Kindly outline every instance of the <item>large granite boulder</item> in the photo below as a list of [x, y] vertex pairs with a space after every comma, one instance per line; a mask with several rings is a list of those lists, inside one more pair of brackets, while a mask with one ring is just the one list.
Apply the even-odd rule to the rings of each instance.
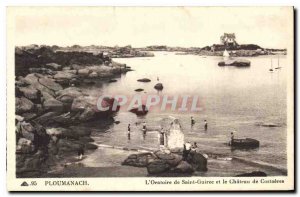
[[60, 112], [64, 110], [64, 106], [63, 103], [53, 98], [54, 99], [49, 99], [45, 101], [44, 100], [43, 106], [44, 104], [44, 109], [47, 110], [52, 111], [56, 111]]
[[83, 144], [82, 144], [77, 141], [65, 139], [59, 139], [57, 143], [57, 146], [59, 150], [59, 154], [64, 154], [66, 152], [77, 152], [78, 150], [83, 148], [84, 147]]
[[93, 119], [96, 113], [97, 112], [90, 107], [87, 107], [80, 115], [78, 118], [80, 121], [85, 121]]
[[98, 146], [92, 143], [89, 143], [85, 144], [85, 149], [90, 150], [94, 150], [98, 148]]
[[175, 167], [174, 172], [179, 173], [193, 173], [194, 171], [193, 167], [192, 166], [192, 165], [185, 161], [182, 161]]
[[16, 96], [15, 100], [16, 104], [16, 112], [17, 114], [21, 114], [27, 112], [33, 112], [35, 108], [34, 102], [33, 104], [31, 101], [24, 97], [18, 98]]
[[171, 153], [167, 153], [163, 151], [157, 151], [153, 154], [155, 154], [157, 158], [163, 160], [167, 163], [172, 167], [174, 167], [178, 165], [182, 160], [182, 156], [177, 154]]
[[40, 83], [40, 79], [45, 77], [43, 76], [41, 76], [35, 73], [31, 73], [33, 74], [29, 74], [25, 77], [20, 80], [24, 81], [26, 83], [30, 84], [32, 87], [42, 92], [46, 92], [53, 96], [55, 95], [55, 91], [51, 89], [53, 87], [55, 90], [56, 84], [52, 84], [50, 81], [51, 84], [48, 84], [49, 88], [46, 86], [41, 83], [47, 84], [48, 80], [47, 79]]
[[[113, 109], [114, 102], [118, 102], [113, 98], [106, 97], [102, 99], [101, 104], [97, 97], [89, 96], [82, 96], [74, 99], [72, 104], [71, 107], [71, 111], [74, 112], [81, 112], [83, 116], [79, 116], [80, 119], [85, 120], [90, 120], [97, 117], [108, 117], [119, 110], [120, 106], [119, 107], [118, 103], [116, 109]], [[100, 104], [101, 106], [103, 108], [100, 108]], [[108, 109], [106, 110], [101, 110], [103, 109]]]
[[78, 111], [83, 112], [87, 107], [94, 108], [96, 107], [97, 103], [97, 99], [96, 97], [86, 96], [79, 96], [81, 97], [74, 98], [73, 103], [72, 101], [71, 111], [77, 112]]
[[70, 87], [65, 89], [64, 89], [57, 92], [56, 91], [57, 97], [55, 98], [63, 103], [68, 104], [72, 104], [72, 103], [75, 98], [83, 96], [83, 95], [82, 91], [78, 88], [74, 87]]
[[62, 66], [58, 64], [54, 63], [49, 63], [45, 65], [45, 68], [47, 68], [55, 71], [62, 70]]
[[149, 110], [148, 109], [146, 105], [143, 105], [139, 106], [140, 107], [130, 109], [129, 111], [137, 115], [138, 116], [143, 116], [147, 114]]
[[39, 99], [37, 98], [41, 96], [38, 92], [38, 90], [34, 88], [34, 87], [30, 85], [31, 86], [24, 87], [20, 87], [19, 90], [22, 94], [23, 96], [24, 94], [24, 97], [28, 98], [26, 99], [34, 100]]
[[26, 139], [32, 142], [35, 140], [35, 134], [34, 136], [35, 130], [35, 129], [31, 124], [24, 121], [20, 123], [20, 128], [21, 126], [20, 132], [21, 136]]
[[35, 148], [31, 140], [29, 140], [25, 138], [20, 138], [18, 141], [16, 148], [16, 153], [21, 154], [26, 154], [34, 152]]
[[61, 85], [57, 83], [52, 79], [50, 78], [44, 77], [39, 79], [40, 84], [41, 84], [51, 90], [55, 92], [63, 89]]
[[84, 69], [79, 69], [78, 72], [78, 76], [83, 77], [88, 77], [90, 73], [94, 72], [93, 71], [86, 68], [82, 68]]
[[158, 83], [153, 87], [157, 90], [162, 90], [163, 88], [163, 84], [162, 83]]
[[207, 159], [200, 153], [193, 151], [191, 151], [189, 155], [187, 160], [193, 167], [196, 171], [207, 171]]
[[141, 78], [143, 79], [139, 79], [136, 81], [141, 82], [151, 82], [151, 80], [147, 78]]
[[54, 135], [59, 136], [63, 134], [64, 132], [65, 134], [67, 129], [60, 127], [56, 127], [58, 128], [47, 128], [46, 131], [47, 134], [53, 136]]
[[249, 60], [245, 60], [241, 59], [242, 60], [232, 60], [222, 61], [217, 64], [220, 66], [229, 66], [244, 67], [249, 67], [251, 63]]
[[63, 70], [65, 71], [58, 71], [57, 74], [54, 75], [54, 78], [56, 82], [62, 85], [66, 85], [70, 84], [70, 81], [75, 78], [77, 78], [77, 75], [67, 70]]
[[102, 65], [100, 66], [95, 66], [89, 67], [89, 69], [96, 73], [97, 73], [98, 77], [101, 78], [106, 78], [113, 77], [114, 75], [113, 68], [108, 66]]
[[45, 161], [47, 157], [47, 155], [45, 152], [41, 151], [38, 151], [34, 154], [17, 154], [16, 157], [16, 176], [21, 178], [29, 177], [27, 178], [38, 177], [47, 170], [46, 169]]
[[75, 135], [79, 137], [83, 137], [90, 136], [91, 134], [91, 130], [84, 127], [72, 126], [70, 126], [68, 130], [70, 131]]
[[149, 164], [147, 167], [148, 174], [159, 174], [167, 172], [170, 170], [170, 165], [164, 160], [163, 160], [157, 159], [159, 160], [155, 160], [150, 163]]
[[61, 114], [61, 112], [57, 112], [51, 111], [46, 113], [45, 113], [34, 119], [34, 121], [35, 121], [40, 124], [46, 126], [52, 125], [51, 126], [53, 125], [51, 124], [57, 124], [65, 121], [63, 120], [65, 119], [61, 118], [59, 120], [59, 118]]
[[129, 155], [127, 159], [125, 159], [122, 163], [122, 165], [126, 165], [138, 167], [147, 167], [147, 165], [156, 159], [156, 156], [151, 153], [142, 153], [138, 154], [133, 154]]
[[52, 95], [47, 92], [43, 91], [42, 93], [41, 91], [42, 98], [42, 102], [46, 101], [47, 100], [55, 99]]
[[98, 73], [94, 71], [92, 72], [87, 76], [90, 78], [98, 78]]
[[236, 177], [267, 177], [267, 174], [265, 172], [259, 171], [252, 171], [254, 172], [239, 174], [240, 175], [236, 175]]
[[50, 70], [52, 69], [44, 68], [29, 68], [28, 71], [29, 69], [29, 73], [37, 73], [47, 75], [52, 75], [56, 74], [56, 71]]

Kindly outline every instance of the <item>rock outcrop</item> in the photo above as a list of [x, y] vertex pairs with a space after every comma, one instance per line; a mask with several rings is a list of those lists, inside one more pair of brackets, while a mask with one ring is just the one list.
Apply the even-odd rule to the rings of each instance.
[[141, 82], [151, 82], [151, 80], [147, 78], [141, 78], [143, 79], [139, 79], [136, 81]]
[[15, 85], [16, 95], [16, 114], [20, 115], [16, 123], [16, 131], [17, 177], [38, 177], [48, 169], [48, 164], [56, 161], [62, 155], [76, 154], [79, 149], [93, 150], [97, 148], [90, 137], [91, 131], [88, 131], [83, 128], [78, 128], [77, 124], [94, 120], [99, 117], [110, 119], [113, 114], [118, 111], [119, 107], [113, 112], [112, 107], [115, 101], [111, 98], [104, 98], [101, 104], [102, 107], [107, 107], [110, 109], [105, 112], [97, 109], [97, 104], [98, 98], [84, 94], [82, 90], [76, 86], [86, 80], [91, 80], [94, 84], [96, 80], [107, 80], [131, 69], [115, 62], [108, 58], [104, 58], [103, 55], [95, 55], [91, 53], [81, 52], [70, 52], [54, 51], [49, 47], [43, 47], [35, 46], [27, 48], [26, 47], [16, 48], [15, 63], [16, 61], [16, 80]]
[[128, 156], [121, 165], [127, 165], [137, 167], [146, 167], [149, 175], [159, 175], [176, 173], [185, 174], [190, 174], [196, 171], [207, 171], [207, 159], [199, 153], [195, 152], [191, 152], [188, 157], [187, 161], [184, 161], [181, 154], [172, 153], [168, 151], [162, 151], [160, 150], [153, 153], [148, 152], [148, 153], [133, 154]]
[[244, 67], [249, 67], [251, 63], [250, 61], [246, 60], [230, 60], [226, 61], [222, 61], [217, 64], [220, 66], [229, 66]]
[[34, 110], [34, 103], [32, 102], [28, 99], [24, 97], [18, 98], [17, 96], [16, 101], [16, 114], [21, 114], [27, 112], [33, 112]]
[[153, 87], [157, 90], [162, 90], [163, 88], [163, 84], [162, 83], [158, 83]]
[[139, 106], [140, 107], [130, 109], [129, 111], [137, 115], [138, 116], [143, 116], [147, 114], [149, 110], [148, 109], [146, 105], [143, 105]]
[[254, 172], [239, 174], [240, 175], [236, 175], [236, 177], [267, 177], [267, 174], [265, 172], [259, 171], [252, 171]]

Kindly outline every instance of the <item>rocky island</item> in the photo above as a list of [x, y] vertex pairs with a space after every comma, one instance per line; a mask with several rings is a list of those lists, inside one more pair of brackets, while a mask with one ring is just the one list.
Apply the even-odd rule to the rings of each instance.
[[148, 46], [144, 48], [139, 48], [139, 50], [148, 51], [162, 51], [177, 52], [178, 55], [186, 55], [188, 54], [204, 56], [223, 56], [225, 49], [229, 52], [231, 57], [247, 57], [265, 55], [286, 54], [288, 50], [284, 49], [278, 49], [264, 48], [256, 44], [238, 44], [235, 33], [224, 33], [220, 38], [220, 44], [214, 44], [210, 46], [198, 47], [187, 47], [189, 48], [181, 47], [172, 47], [164, 45], [156, 45]]
[[146, 50], [138, 49], [139, 48], [134, 48], [130, 45], [129, 45], [122, 47], [116, 46], [112, 47], [104, 46], [95, 46], [97, 45], [86, 46], [72, 45], [74, 46], [66, 47], [61, 47], [55, 46], [55, 50], [58, 51], [70, 52], [71, 51], [90, 52], [90, 53], [97, 54], [101, 53], [102, 54], [106, 57], [115, 58], [123, 58], [142, 57], [153, 57], [154, 55], [153, 53]]

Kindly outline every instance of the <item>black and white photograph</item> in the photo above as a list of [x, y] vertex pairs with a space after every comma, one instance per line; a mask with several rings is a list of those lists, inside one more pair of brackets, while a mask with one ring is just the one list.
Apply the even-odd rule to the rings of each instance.
[[[8, 187], [12, 190], [40, 190], [55, 191], [59, 189], [89, 191], [120, 190], [168, 190], [223, 190], [227, 187], [231, 190], [293, 190], [294, 184], [294, 7], [7, 7], [7, 125], [7, 149]], [[118, 180], [126, 183], [119, 183], [111, 180]]]

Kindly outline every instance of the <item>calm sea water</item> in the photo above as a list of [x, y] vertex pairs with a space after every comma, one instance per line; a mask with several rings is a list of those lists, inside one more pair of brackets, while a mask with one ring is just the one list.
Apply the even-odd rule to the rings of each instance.
[[[155, 52], [155, 57], [135, 58], [119, 58], [114, 60], [131, 66], [135, 70], [117, 78], [117, 82], [108, 84], [101, 83], [86, 87], [87, 92], [94, 95], [105, 94], [122, 94], [127, 96], [153, 94], [174, 96], [175, 95], [198, 95], [200, 106], [204, 109], [200, 112], [156, 111], [150, 111], [145, 117], [138, 117], [123, 108], [114, 118], [121, 123], [104, 127], [99, 123], [90, 124], [84, 129], [93, 129], [96, 143], [123, 147], [146, 148], [158, 148], [158, 135], [154, 132], [149, 132], [144, 139], [139, 122], [146, 121], [149, 128], [158, 126], [161, 119], [170, 116], [178, 118], [181, 122], [186, 141], [196, 142], [203, 152], [219, 154], [228, 157], [236, 156], [253, 161], [261, 162], [282, 168], [286, 168], [286, 137], [287, 133], [286, 122], [287, 111], [286, 100], [286, 90], [286, 56], [265, 56], [244, 58], [251, 61], [251, 67], [247, 68], [227, 67], [219, 67], [217, 64], [223, 57], [204, 57], [192, 55], [178, 55], [168, 52]], [[251, 151], [239, 150], [232, 151], [227, 145], [230, 138], [230, 133], [234, 129], [236, 138], [254, 138], [260, 141], [261, 146], [257, 149]], [[92, 166], [101, 161], [109, 165], [120, 165], [114, 158], [113, 151], [109, 157], [103, 156], [103, 149], [97, 149], [86, 163]], [[159, 82], [163, 83], [164, 89], [158, 93], [153, 87], [157, 82], [159, 76]], [[282, 69], [269, 72], [272, 58], [274, 69], [277, 65], [278, 57]], [[130, 122], [132, 126], [131, 140], [127, 140], [127, 126]], [[151, 83], [141, 83], [136, 80], [145, 77], [151, 79]], [[269, 127], [257, 126], [262, 123], [279, 125], [277, 127]], [[191, 128], [190, 121], [192, 115], [197, 123]], [[208, 121], [208, 130], [204, 131], [204, 119]], [[127, 154], [123, 152], [115, 155], [116, 159]], [[133, 90], [143, 88], [143, 92], [138, 93]]]

